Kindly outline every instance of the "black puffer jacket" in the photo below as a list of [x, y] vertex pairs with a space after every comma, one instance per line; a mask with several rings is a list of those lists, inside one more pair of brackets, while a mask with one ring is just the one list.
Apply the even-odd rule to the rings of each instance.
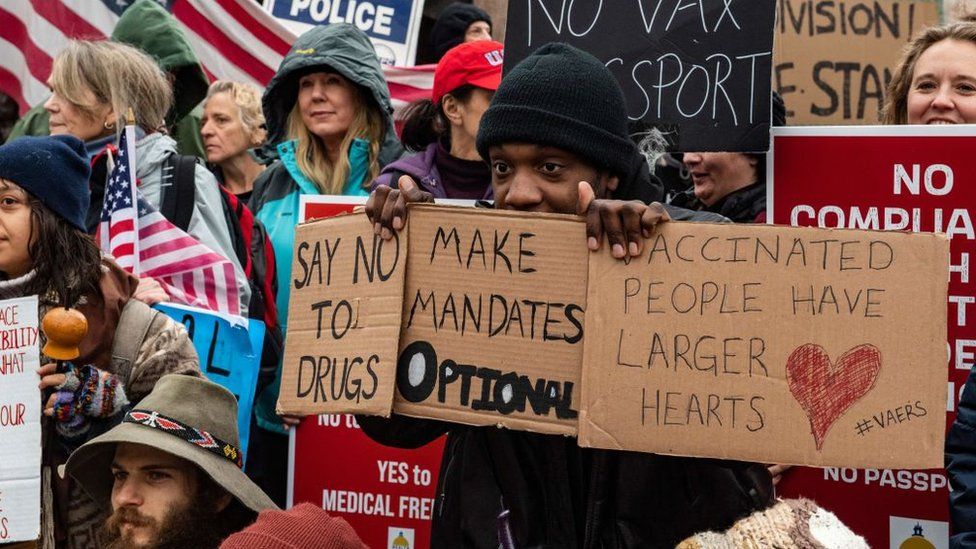
[[725, 196], [710, 206], [705, 206], [694, 194], [693, 188], [677, 195], [671, 200], [671, 205], [692, 210], [716, 213], [727, 218], [736, 223], [764, 223], [766, 219], [766, 196], [767, 191], [765, 183], [759, 182], [737, 190]]
[[[575, 438], [486, 427], [474, 427], [395, 415], [388, 419], [359, 416], [358, 421], [366, 434], [384, 445], [416, 449], [448, 433], [433, 516], [432, 548], [498, 549], [498, 515], [507, 508], [512, 532], [518, 548], [600, 549], [673, 547], [684, 538], [704, 530], [725, 530], [738, 519], [767, 506], [772, 500], [772, 480], [764, 465], [581, 448]], [[639, 170], [637, 177], [623, 180], [616, 199], [660, 200], [661, 184], [645, 170]], [[720, 215], [666, 206], [673, 220], [729, 222]]]
[[389, 419], [359, 417], [362, 430], [377, 441], [387, 445], [408, 448], [419, 447], [448, 432], [448, 438], [440, 469], [431, 547], [498, 549], [497, 518], [504, 509], [510, 510], [510, 525], [519, 548], [640, 548], [673, 547], [684, 538], [704, 530], [725, 530], [739, 519], [767, 506], [772, 498], [772, 486], [768, 471], [761, 465], [734, 462], [579, 448], [575, 438], [506, 430], [493, 427], [469, 427], [394, 415]]

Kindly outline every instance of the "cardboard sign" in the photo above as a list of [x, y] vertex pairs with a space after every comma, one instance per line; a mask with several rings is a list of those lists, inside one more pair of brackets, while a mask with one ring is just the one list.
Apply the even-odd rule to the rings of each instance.
[[943, 461], [945, 325], [943, 321], [948, 260], [948, 238], [935, 235], [670, 222], [645, 243], [642, 255], [626, 263], [612, 258], [607, 249], [591, 256], [579, 441], [582, 446], [762, 462], [820, 465], [935, 466]]
[[355, 409], [365, 413], [388, 416], [391, 412], [406, 258], [408, 250], [405, 234], [398, 233], [388, 242], [373, 233], [373, 226], [363, 212], [300, 225], [296, 228], [292, 280], [283, 282], [292, 285], [278, 409], [280, 413], [307, 415], [324, 412], [343, 412]]
[[631, 2], [605, 2], [601, 0], [511, 0], [509, 4], [505, 59], [506, 71], [547, 42], [566, 42], [593, 54], [614, 73], [627, 99], [632, 132], [640, 135], [652, 126], [662, 129], [675, 151], [767, 151], [770, 114], [770, 80], [773, 46], [774, 0], [750, 0], [744, 3], [727, 0], [658, 0]]
[[343, 22], [353, 24], [368, 35], [383, 66], [414, 66], [415, 56], [424, 0], [265, 0], [264, 8], [283, 23], [286, 28], [299, 35], [316, 26]]
[[0, 544], [19, 541], [36, 540], [40, 534], [41, 470], [41, 395], [38, 386], [40, 380], [36, 370], [39, 366], [38, 325], [38, 301], [36, 296], [0, 301]]
[[921, 29], [939, 23], [939, 2], [932, 0], [817, 1], [803, 0], [779, 0], [773, 75], [773, 86], [785, 100], [789, 125], [834, 124], [876, 124], [886, 88], [905, 44]]
[[[963, 388], [976, 359], [976, 321], [972, 306], [976, 280], [971, 269], [975, 241], [973, 219], [976, 215], [976, 157], [972, 154], [976, 141], [971, 128], [959, 126], [775, 128], [773, 135], [773, 149], [768, 168], [770, 219], [777, 223], [803, 226], [848, 227], [916, 231], [943, 231], [952, 234], [947, 312], [949, 364], [930, 375], [948, 385], [947, 426], [953, 422]], [[938, 549], [949, 548], [948, 476], [941, 463], [933, 470], [831, 468], [821, 469], [797, 468], [788, 472], [778, 489], [783, 497], [808, 496], [830, 510], [857, 533], [864, 536], [872, 547], [900, 547], [905, 540], [921, 537]]]
[[409, 213], [409, 248], [397, 377], [396, 413], [476, 425], [498, 425], [537, 432], [571, 434], [576, 433], [585, 300], [587, 254], [584, 224], [577, 217], [429, 206], [412, 206]]
[[[379, 318], [401, 325], [354, 348], [360, 352], [400, 340], [396, 368], [384, 363], [377, 386], [396, 376], [396, 413], [474, 425], [496, 425], [535, 432], [573, 434], [579, 424], [581, 445], [674, 454], [821, 465], [926, 466], [942, 461], [944, 384], [924, 373], [941, 369], [946, 329], [942, 323], [949, 248], [945, 236], [727, 225], [667, 224], [647, 243], [643, 257], [626, 263], [586, 251], [583, 220], [573, 217], [423, 206], [411, 206], [408, 227], [398, 235], [406, 254], [405, 291], [378, 304], [354, 307], [351, 321], [338, 324], [340, 334]], [[302, 374], [296, 356], [325, 349], [341, 357], [346, 353], [335, 340], [323, 345], [300, 333], [283, 375], [288, 388], [299, 378], [319, 380], [334, 397], [310, 405], [347, 413], [388, 414], [388, 404], [343, 391], [344, 379], [331, 386], [332, 370]], [[327, 282], [329, 258], [337, 262], [333, 238], [373, 232], [361, 214], [313, 222], [298, 231], [315, 230], [330, 251], [320, 252], [323, 277]], [[295, 267], [296, 284], [316, 279], [305, 251], [306, 268]], [[352, 300], [376, 289], [365, 285], [329, 298]], [[376, 271], [392, 276], [395, 253], [388, 254]], [[333, 326], [309, 322], [304, 331], [328, 332]], [[371, 257], [363, 243], [356, 263]], [[582, 317], [590, 305], [586, 337]], [[355, 372], [345, 368], [340, 377], [355, 378]], [[911, 330], [912, 338], [891, 336]]]
[[374, 441], [361, 431], [353, 415], [323, 415], [307, 417], [296, 429], [291, 430], [289, 451], [288, 508], [300, 502], [310, 502], [332, 515], [341, 517], [349, 523], [370, 548], [427, 548], [431, 546], [431, 521], [436, 511], [435, 502], [439, 471], [445, 437], [417, 449], [410, 450], [384, 446]]
[[217, 313], [211, 311], [173, 303], [160, 303], [153, 307], [185, 325], [199, 357], [201, 370], [208, 379], [226, 388], [236, 397], [238, 406], [238, 427], [241, 449], [246, 456], [257, 381], [264, 343], [265, 326], [262, 321]]

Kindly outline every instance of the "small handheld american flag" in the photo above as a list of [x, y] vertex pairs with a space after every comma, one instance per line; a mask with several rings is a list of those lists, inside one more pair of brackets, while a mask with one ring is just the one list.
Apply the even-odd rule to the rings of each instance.
[[101, 249], [114, 257], [117, 263], [126, 270], [140, 277], [151, 277], [161, 284], [174, 302], [235, 315], [241, 315], [238, 286], [233, 264], [226, 258], [208, 248], [170, 222], [155, 208], [143, 199], [136, 185], [134, 126], [128, 125], [122, 134], [116, 158], [106, 185], [98, 236]]

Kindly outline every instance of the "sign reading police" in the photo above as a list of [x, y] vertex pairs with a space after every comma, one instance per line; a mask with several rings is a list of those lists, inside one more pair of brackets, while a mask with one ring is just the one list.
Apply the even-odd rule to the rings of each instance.
[[768, 147], [768, 137], [774, 15], [774, 0], [751, 0], [745, 3], [728, 0], [640, 0], [636, 2], [604, 2], [600, 0], [512, 0], [509, 5], [505, 63], [508, 70], [546, 42], [566, 42], [591, 53], [607, 65], [622, 87], [628, 104], [631, 129], [635, 134], [646, 133], [651, 126], [661, 129], [676, 151], [765, 151]]
[[386, 66], [412, 66], [414, 62], [419, 25], [423, 7], [423, 0], [265, 0], [265, 9], [296, 34], [300, 34], [315, 26], [345, 22], [355, 25], [370, 37], [381, 63]]

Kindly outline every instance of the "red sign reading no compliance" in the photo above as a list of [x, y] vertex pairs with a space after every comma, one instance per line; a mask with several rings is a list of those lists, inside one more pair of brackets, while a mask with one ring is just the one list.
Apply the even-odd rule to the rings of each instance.
[[[769, 193], [769, 219], [776, 224], [867, 229], [945, 232], [952, 237], [948, 315], [947, 426], [951, 425], [962, 389], [976, 358], [976, 285], [976, 273], [969, 272], [976, 239], [972, 216], [976, 209], [976, 134], [971, 127], [867, 126], [774, 128], [767, 178]], [[925, 547], [918, 538], [922, 538], [936, 548], [949, 548], [947, 473], [941, 469], [918, 471], [877, 469], [793, 468], [780, 485], [779, 495], [789, 497], [807, 496], [833, 512], [873, 547], [907, 547]], [[882, 417], [876, 428], [895, 428]], [[913, 337], [909, 332], [894, 337]]]

